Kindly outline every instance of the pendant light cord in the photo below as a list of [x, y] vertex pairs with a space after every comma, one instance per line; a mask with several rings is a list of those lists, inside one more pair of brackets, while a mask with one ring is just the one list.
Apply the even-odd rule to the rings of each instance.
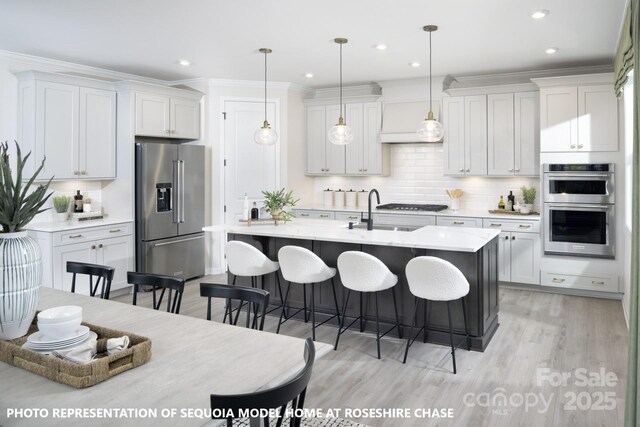
[[265, 114], [265, 123], [267, 120], [267, 55], [268, 53], [265, 49], [265, 63], [264, 67], [265, 73], [264, 71], [265, 77], [265, 84], [264, 94]]
[[429, 35], [429, 97], [430, 103], [429, 107], [431, 113], [432, 111], [432, 48], [431, 39], [432, 33], [430, 30]]
[[343, 115], [343, 111], [342, 92], [342, 83], [343, 85], [342, 78], [342, 49], [343, 45], [342, 43], [338, 46], [340, 46], [340, 116], [342, 119]]

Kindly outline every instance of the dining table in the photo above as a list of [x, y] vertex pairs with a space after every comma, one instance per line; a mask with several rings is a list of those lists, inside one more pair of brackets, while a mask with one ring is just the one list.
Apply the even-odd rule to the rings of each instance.
[[[303, 339], [175, 314], [120, 302], [106, 300], [43, 287], [37, 310], [66, 305], [75, 305], [83, 307], [83, 321], [103, 327], [129, 332], [150, 338], [152, 355], [148, 363], [126, 371], [93, 386], [80, 389], [52, 381], [23, 369], [0, 362], [0, 426], [129, 426], [201, 426], [218, 425], [220, 421], [210, 420], [210, 395], [251, 393], [283, 383], [304, 368], [304, 343]], [[316, 358], [328, 353], [333, 347], [316, 341]], [[251, 420], [251, 425], [257, 425], [256, 420]]]

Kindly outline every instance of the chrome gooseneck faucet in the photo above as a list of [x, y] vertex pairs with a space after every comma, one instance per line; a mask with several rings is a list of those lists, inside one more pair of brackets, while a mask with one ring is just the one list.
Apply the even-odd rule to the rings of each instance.
[[363, 218], [361, 213], [361, 221], [367, 223], [367, 229], [368, 231], [373, 230], [372, 204], [372, 197], [374, 193], [375, 193], [378, 205], [379, 203], [380, 205], [380, 198], [379, 193], [377, 189], [373, 189], [369, 192], [368, 201], [368, 215], [367, 219]]

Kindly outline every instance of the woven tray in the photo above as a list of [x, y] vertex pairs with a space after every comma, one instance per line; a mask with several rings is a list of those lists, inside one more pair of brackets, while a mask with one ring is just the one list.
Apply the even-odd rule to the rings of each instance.
[[27, 337], [38, 330], [36, 316], [26, 336], [8, 341], [0, 340], [0, 360], [9, 364], [26, 370], [54, 381], [69, 385], [76, 388], [84, 388], [92, 386], [121, 373], [141, 365], [149, 361], [151, 356], [151, 342], [149, 338], [127, 332], [110, 329], [83, 322], [82, 324], [88, 327], [101, 338], [117, 338], [126, 335], [130, 338], [130, 347], [113, 355], [98, 354], [94, 360], [87, 364], [80, 365], [48, 355], [42, 354], [20, 347], [27, 341]]
[[533, 211], [527, 214], [524, 214], [517, 211], [502, 210], [498, 209], [500, 210], [489, 210], [489, 213], [496, 214], [512, 215], [517, 216], [526, 216], [533, 215], [540, 216], [539, 212], [533, 212]]

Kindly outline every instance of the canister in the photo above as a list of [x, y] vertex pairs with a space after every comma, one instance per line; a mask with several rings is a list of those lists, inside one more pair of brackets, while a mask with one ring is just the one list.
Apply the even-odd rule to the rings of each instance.
[[323, 191], [323, 205], [326, 206], [333, 206], [334, 202], [334, 191], [330, 189], [328, 189]]
[[337, 207], [344, 207], [345, 203], [345, 191], [344, 191], [340, 189], [334, 193], [334, 206]]
[[357, 192], [351, 189], [345, 193], [345, 203], [346, 207], [356, 207], [357, 205]]
[[362, 190], [357, 192], [357, 206], [360, 208], [367, 208], [368, 204], [368, 196], [369, 192], [364, 190]]

